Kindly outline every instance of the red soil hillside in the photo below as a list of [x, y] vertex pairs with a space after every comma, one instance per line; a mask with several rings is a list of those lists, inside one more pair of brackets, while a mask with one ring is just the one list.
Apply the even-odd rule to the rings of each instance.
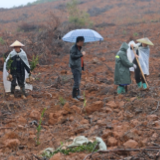
[[[95, 43], [87, 44], [83, 47], [87, 54], [84, 58], [85, 64], [85, 70], [82, 74], [81, 93], [85, 93], [85, 97], [87, 102], [84, 108], [84, 101], [76, 102], [71, 98], [71, 92], [73, 84], [73, 79], [71, 71], [68, 65], [69, 55], [68, 55], [71, 44], [65, 43], [58, 37], [60, 31], [62, 37], [68, 30], [57, 30], [55, 24], [48, 23], [56, 30], [35, 31], [26, 33], [17, 31], [19, 25], [24, 22], [44, 25], [48, 20], [49, 10], [54, 11], [63, 23], [67, 18], [67, 13], [64, 7], [68, 1], [60, 1], [42, 4], [34, 6], [0, 11], [0, 31], [5, 43], [0, 44], [0, 54], [4, 53], [9, 49], [8, 45], [12, 43], [16, 38], [26, 44], [24, 48], [27, 52], [29, 59], [34, 55], [38, 54], [40, 57], [40, 64], [33, 73], [36, 80], [33, 84], [33, 91], [28, 91], [27, 101], [20, 98], [20, 91], [16, 91], [14, 99], [10, 98], [9, 94], [5, 94], [3, 84], [3, 58], [0, 59], [1, 68], [0, 75], [0, 160], [38, 160], [50, 159], [41, 156], [43, 150], [50, 147], [56, 150], [62, 144], [71, 144], [74, 138], [78, 136], [85, 136], [92, 140], [97, 136], [102, 138], [108, 148], [108, 153], [96, 153], [92, 155], [92, 160], [158, 160], [160, 156], [159, 152], [160, 148], [160, 108], [159, 104], [160, 98], [160, 80], [159, 76], [160, 68], [159, 61], [160, 63], [160, 15], [159, 11], [160, 5], [160, 0], [155, 0], [82, 0], [78, 7], [89, 12], [94, 23], [94, 27], [98, 32], [102, 34], [105, 40], [101, 43]], [[131, 35], [135, 40], [144, 36], [148, 36], [155, 45], [151, 47], [150, 70], [150, 74], [147, 78], [150, 89], [146, 91], [142, 91], [137, 88], [133, 75], [131, 75], [132, 83], [128, 89], [128, 93], [124, 95], [116, 95], [116, 88], [118, 87], [114, 85], [114, 76], [115, 56], [122, 42], [127, 42]], [[73, 153], [66, 155], [59, 153], [53, 156], [50, 160], [90, 160], [85, 158], [90, 152], [85, 151]], [[37, 124], [44, 108], [47, 108], [42, 121], [42, 128], [39, 139], [40, 144], [36, 145], [35, 139], [37, 138]]]
[[[160, 21], [160, 14], [159, 7], [160, 9], [160, 4], [159, 0], [120, 0], [122, 1], [116, 0], [90, 0], [84, 1], [86, 0], [81, 0], [79, 6], [82, 10], [85, 10], [90, 13], [91, 17], [91, 18], [95, 24], [108, 23], [112, 23], [118, 25], [126, 24], [145, 23], [156, 23]], [[0, 10], [0, 31], [4, 31], [4, 30], [9, 32], [18, 30], [18, 25], [24, 22], [31, 23], [45, 23], [46, 20], [49, 15], [47, 14], [51, 11], [55, 12], [57, 16], [61, 18], [62, 22], [66, 20], [67, 20], [66, 7], [65, 7], [67, 3], [69, 0], [61, 0], [54, 2], [50, 2], [42, 4], [26, 7], [15, 9]]]

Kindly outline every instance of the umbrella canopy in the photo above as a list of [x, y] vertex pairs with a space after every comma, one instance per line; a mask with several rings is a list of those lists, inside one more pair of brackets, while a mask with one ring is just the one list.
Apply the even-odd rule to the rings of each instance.
[[62, 39], [63, 39], [63, 41], [74, 43], [76, 42], [77, 37], [82, 36], [85, 38], [85, 43], [90, 42], [103, 41], [104, 39], [99, 33], [93, 30], [89, 29], [78, 29], [71, 31], [65, 35]]
[[147, 38], [141, 38], [143, 39], [138, 39], [137, 42], [143, 43], [149, 45], [153, 45], [151, 46], [155, 45]]

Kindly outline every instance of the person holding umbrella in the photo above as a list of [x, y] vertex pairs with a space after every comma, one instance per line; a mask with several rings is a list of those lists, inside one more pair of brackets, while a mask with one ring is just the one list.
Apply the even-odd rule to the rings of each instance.
[[93, 30], [89, 29], [77, 29], [69, 32], [65, 35], [64, 35], [62, 39], [66, 42], [75, 43], [75, 45], [73, 45], [70, 51], [70, 57], [69, 64], [73, 74], [74, 80], [74, 84], [72, 93], [72, 97], [77, 101], [81, 99], [83, 99], [84, 98], [80, 96], [80, 89], [81, 73], [83, 69], [84, 71], [84, 66], [83, 57], [84, 57], [86, 53], [84, 52], [82, 52], [82, 47], [84, 43], [97, 42], [103, 41], [104, 39], [99, 33]]
[[79, 36], [78, 38], [77, 36], [76, 44], [71, 47], [70, 54], [70, 58], [69, 63], [73, 76], [74, 80], [74, 84], [72, 93], [72, 97], [76, 100], [78, 101], [80, 99], [84, 99], [82, 98], [84, 97], [80, 96], [80, 89], [81, 73], [83, 69], [84, 71], [84, 66], [83, 55], [84, 57], [86, 53], [81, 51], [82, 49], [83, 43], [84, 45], [84, 40], [85, 40], [83, 36]]
[[115, 65], [114, 82], [114, 84], [118, 85], [117, 94], [122, 94], [126, 93], [125, 87], [126, 89], [127, 85], [131, 84], [131, 81], [129, 68], [132, 67], [136, 68], [137, 66], [129, 61], [127, 55], [127, 50], [129, 47], [127, 43], [123, 43], [121, 46], [119, 51], [115, 57], [116, 62]]

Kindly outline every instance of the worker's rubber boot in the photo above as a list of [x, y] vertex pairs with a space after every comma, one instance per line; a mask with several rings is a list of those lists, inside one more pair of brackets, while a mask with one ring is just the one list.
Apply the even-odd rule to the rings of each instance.
[[147, 84], [145, 83], [143, 83], [143, 89], [147, 89]]
[[11, 92], [10, 97], [12, 98], [16, 97], [14, 96], [15, 90], [15, 86], [12, 86], [11, 84]]
[[122, 93], [125, 94], [127, 92], [125, 87], [123, 87]]
[[82, 100], [84, 100], [84, 97], [80, 95], [80, 89], [78, 89], [77, 92], [77, 99]]
[[142, 88], [142, 82], [139, 82], [138, 84], [137, 82], [138, 88]]
[[26, 87], [21, 87], [22, 95], [22, 99], [28, 99], [26, 97], [25, 88]]
[[72, 93], [72, 97], [75, 101], [79, 101], [77, 97], [78, 93], [78, 90], [75, 88], [74, 87]]
[[125, 88], [121, 86], [118, 86], [117, 93], [117, 94], [121, 94], [125, 93]]

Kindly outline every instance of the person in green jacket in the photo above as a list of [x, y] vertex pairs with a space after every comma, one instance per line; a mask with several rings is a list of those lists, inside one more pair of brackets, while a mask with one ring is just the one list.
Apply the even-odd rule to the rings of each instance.
[[132, 67], [137, 68], [137, 66], [129, 61], [127, 57], [127, 50], [129, 47], [127, 43], [123, 43], [121, 46], [119, 51], [115, 57], [115, 67], [114, 80], [114, 84], [118, 85], [117, 93], [120, 94], [126, 93], [125, 86], [129, 85], [130, 83], [131, 85], [131, 81], [129, 68]]

